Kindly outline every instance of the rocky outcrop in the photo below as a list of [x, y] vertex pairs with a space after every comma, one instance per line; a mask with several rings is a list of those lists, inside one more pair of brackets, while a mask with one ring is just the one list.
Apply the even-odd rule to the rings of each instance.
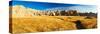
[[21, 5], [15, 5], [17, 6], [12, 6], [12, 13], [9, 14], [12, 14], [13, 17], [26, 17], [39, 16], [97, 16], [97, 14], [95, 13], [89, 12], [91, 13], [82, 13], [76, 10], [47, 10], [49, 11], [43, 10], [38, 10], [25, 7]]

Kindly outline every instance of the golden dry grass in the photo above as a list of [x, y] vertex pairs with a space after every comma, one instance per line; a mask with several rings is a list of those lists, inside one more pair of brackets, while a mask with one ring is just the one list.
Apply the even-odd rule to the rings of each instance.
[[77, 29], [76, 26], [76, 24], [72, 21], [81, 20], [82, 24], [87, 28], [89, 29], [94, 27], [92, 26], [96, 26], [97, 22], [96, 24], [97, 21], [96, 18], [89, 19], [85, 19], [84, 20], [85, 16], [34, 16], [35, 17], [20, 18], [22, 17], [18, 18], [12, 18], [12, 33], [22, 33], [27, 32], [25, 33], [34, 32], [43, 32], [54, 31], [58, 31], [71, 30], [76, 30]]

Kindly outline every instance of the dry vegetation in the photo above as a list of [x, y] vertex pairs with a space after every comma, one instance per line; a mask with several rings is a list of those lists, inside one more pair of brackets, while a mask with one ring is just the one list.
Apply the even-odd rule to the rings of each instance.
[[[29, 32], [27, 33], [32, 32], [45, 32], [54, 31], [58, 31], [71, 30], [78, 30], [77, 25], [76, 27], [77, 23], [76, 25], [75, 21], [80, 20], [81, 21], [83, 26], [87, 29], [96, 28], [97, 26], [97, 18], [92, 17], [90, 18], [86, 18], [86, 16], [40, 16], [34, 15], [32, 14], [37, 13], [38, 14], [37, 10], [32, 9], [23, 7], [24, 6], [18, 6], [20, 5], [16, 6], [13, 6], [12, 9], [12, 13], [10, 13], [10, 19], [12, 17], [12, 20], [10, 20], [10, 32], [15, 33], [24, 33], [25, 31], [25, 33]], [[12, 15], [13, 16], [11, 16], [11, 15]]]
[[85, 15], [84, 17], [82, 16], [33, 16], [35, 17], [21, 18], [22, 17], [18, 18], [12, 18], [12, 32], [14, 33], [27, 32], [44, 32], [53, 31], [57, 31], [70, 30], [76, 30], [77, 28], [76, 29], [76, 24], [73, 22], [79, 20], [82, 22], [83, 26], [85, 26], [87, 29], [94, 28], [94, 25], [96, 28], [96, 22], [97, 22], [96, 18], [91, 17], [93, 18], [91, 19], [85, 19]]

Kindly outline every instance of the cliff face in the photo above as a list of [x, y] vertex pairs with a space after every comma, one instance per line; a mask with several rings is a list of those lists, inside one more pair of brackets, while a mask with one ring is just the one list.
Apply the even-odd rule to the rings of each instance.
[[25, 6], [17, 5], [15, 6], [13, 6], [12, 9], [12, 16], [15, 17], [27, 17], [25, 16], [29, 17], [27, 16], [33, 16], [40, 13], [41, 12], [37, 12], [39, 11], [34, 9], [23, 7]]
[[31, 9], [32, 8], [25, 7], [21, 5], [17, 5], [15, 6], [9, 7], [12, 8], [12, 13], [9, 13], [14, 17], [26, 17], [39, 16], [96, 16], [97, 14], [91, 12], [89, 13], [82, 13], [76, 10], [47, 10], [49, 11], [43, 10], [45, 11], [41, 10]]

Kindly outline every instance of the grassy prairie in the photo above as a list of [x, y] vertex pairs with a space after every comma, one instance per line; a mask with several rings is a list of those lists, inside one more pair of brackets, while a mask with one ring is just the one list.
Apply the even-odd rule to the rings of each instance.
[[[79, 20], [82, 22], [83, 26], [87, 28], [88, 29], [90, 29], [96, 27], [97, 21], [97, 19], [93, 17], [91, 18], [93, 19], [85, 19], [86, 16], [33, 16], [35, 17], [30, 17], [24, 18], [20, 17], [16, 18], [12, 18], [12, 32], [14, 33], [18, 33], [31, 32], [43, 32], [54, 31], [58, 31], [71, 30], [77, 30], [76, 26], [77, 25], [73, 22]], [[11, 24], [11, 23], [10, 22], [10, 24]], [[10, 30], [11, 30], [11, 29], [10, 28]]]

